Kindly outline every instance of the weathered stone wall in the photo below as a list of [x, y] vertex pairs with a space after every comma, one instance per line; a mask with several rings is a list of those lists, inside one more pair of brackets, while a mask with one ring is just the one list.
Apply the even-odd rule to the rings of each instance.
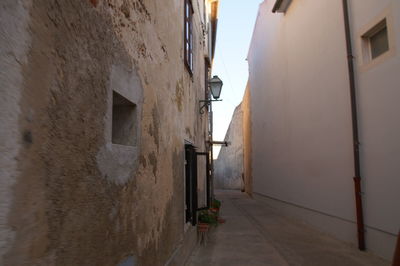
[[220, 189], [244, 189], [243, 176], [244, 172], [243, 161], [243, 118], [242, 103], [236, 107], [224, 140], [229, 142], [228, 147], [222, 147], [217, 159], [214, 162], [214, 168], [215, 188]]
[[[191, 77], [183, 64], [183, 1], [127, 0], [58, 1], [54, 0], [4, 0], [0, 5], [0, 104], [1, 141], [0, 216], [0, 265], [117, 265], [128, 258], [140, 265], [163, 265], [184, 239], [184, 139], [188, 140], [204, 151], [207, 117], [198, 115], [198, 100], [204, 97], [204, 53], [206, 49], [200, 22], [203, 18], [203, 1], [193, 1], [194, 15], [194, 28], [195, 72]], [[113, 90], [136, 104], [137, 122], [135, 145], [129, 146], [113, 144], [111, 139]], [[194, 232], [190, 227], [186, 232], [190, 234]]]

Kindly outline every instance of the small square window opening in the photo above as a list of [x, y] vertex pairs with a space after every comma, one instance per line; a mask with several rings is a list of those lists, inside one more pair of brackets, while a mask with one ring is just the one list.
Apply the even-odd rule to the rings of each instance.
[[114, 91], [113, 92], [112, 120], [112, 143], [117, 144], [131, 146], [136, 146], [137, 131], [136, 133], [137, 126], [136, 109], [136, 105], [121, 95]]
[[372, 58], [373, 59], [377, 57], [385, 52], [389, 50], [388, 38], [388, 34], [386, 26], [385, 28], [383, 28], [374, 35], [370, 37], [371, 56]]
[[384, 19], [369, 30], [362, 36], [363, 42], [363, 53], [364, 61], [367, 63], [372, 60], [389, 51], [389, 39], [387, 26], [386, 19]]

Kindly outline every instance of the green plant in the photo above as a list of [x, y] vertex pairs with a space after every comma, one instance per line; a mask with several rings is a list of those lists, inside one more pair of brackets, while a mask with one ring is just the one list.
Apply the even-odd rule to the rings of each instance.
[[204, 223], [212, 225], [217, 225], [218, 223], [218, 218], [216, 214], [211, 212], [212, 211], [206, 210], [201, 210], [199, 214], [198, 219], [200, 223]]
[[221, 203], [219, 200], [215, 199], [214, 198], [211, 205], [213, 205], [211, 207], [213, 208], [220, 209]]

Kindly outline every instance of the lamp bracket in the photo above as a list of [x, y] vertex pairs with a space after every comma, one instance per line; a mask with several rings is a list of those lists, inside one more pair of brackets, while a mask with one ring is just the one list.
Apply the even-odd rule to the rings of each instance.
[[210, 145], [219, 145], [228, 147], [231, 143], [228, 141], [208, 141], [206, 142]]
[[222, 101], [222, 99], [218, 99], [214, 100], [208, 99], [210, 100], [199, 100], [200, 103], [204, 103], [201, 105], [199, 110], [200, 114], [204, 114], [204, 112], [203, 108], [204, 108], [210, 105], [212, 101], [213, 102], [218, 101]]

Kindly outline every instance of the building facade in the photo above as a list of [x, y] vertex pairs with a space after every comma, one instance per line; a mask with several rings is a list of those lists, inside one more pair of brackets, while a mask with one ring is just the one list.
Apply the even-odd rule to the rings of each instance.
[[214, 185], [216, 189], [225, 189], [242, 190], [244, 187], [244, 176], [243, 153], [243, 115], [242, 104], [239, 104], [235, 109], [230, 123], [224, 139], [229, 145], [225, 147], [222, 147], [214, 164]]
[[[127, 0], [93, 0], [79, 1], [5, 0], [0, 5], [0, 137], [0, 265], [181, 265], [195, 243], [195, 228], [188, 222], [185, 168], [185, 144], [191, 145], [199, 151], [209, 154], [209, 123], [208, 114], [199, 114], [199, 102], [209, 95], [207, 86], [215, 43], [218, 1], [184, 0], [155, 1]], [[198, 184], [206, 183], [206, 169], [199, 167]], [[198, 194], [203, 196], [206, 187], [198, 185]]]
[[248, 56], [251, 122], [251, 152], [245, 159], [251, 157], [252, 185], [253, 194], [264, 199], [290, 215], [298, 217], [339, 238], [357, 244], [357, 223], [354, 182], [355, 172], [353, 143], [352, 108], [349, 79], [348, 57], [354, 64], [355, 93], [359, 142], [355, 146], [359, 147], [361, 178], [361, 194], [364, 228], [361, 233], [365, 235], [366, 248], [387, 259], [392, 259], [397, 235], [400, 229], [399, 194], [400, 149], [398, 116], [400, 108], [396, 101], [400, 98], [399, 83], [400, 57], [397, 49], [400, 43], [400, 2], [393, 0], [348, 0], [350, 38], [352, 46], [352, 54], [347, 53], [343, 1], [316, 1], [312, 0], [296, 1], [269, 1], [261, 3]]

